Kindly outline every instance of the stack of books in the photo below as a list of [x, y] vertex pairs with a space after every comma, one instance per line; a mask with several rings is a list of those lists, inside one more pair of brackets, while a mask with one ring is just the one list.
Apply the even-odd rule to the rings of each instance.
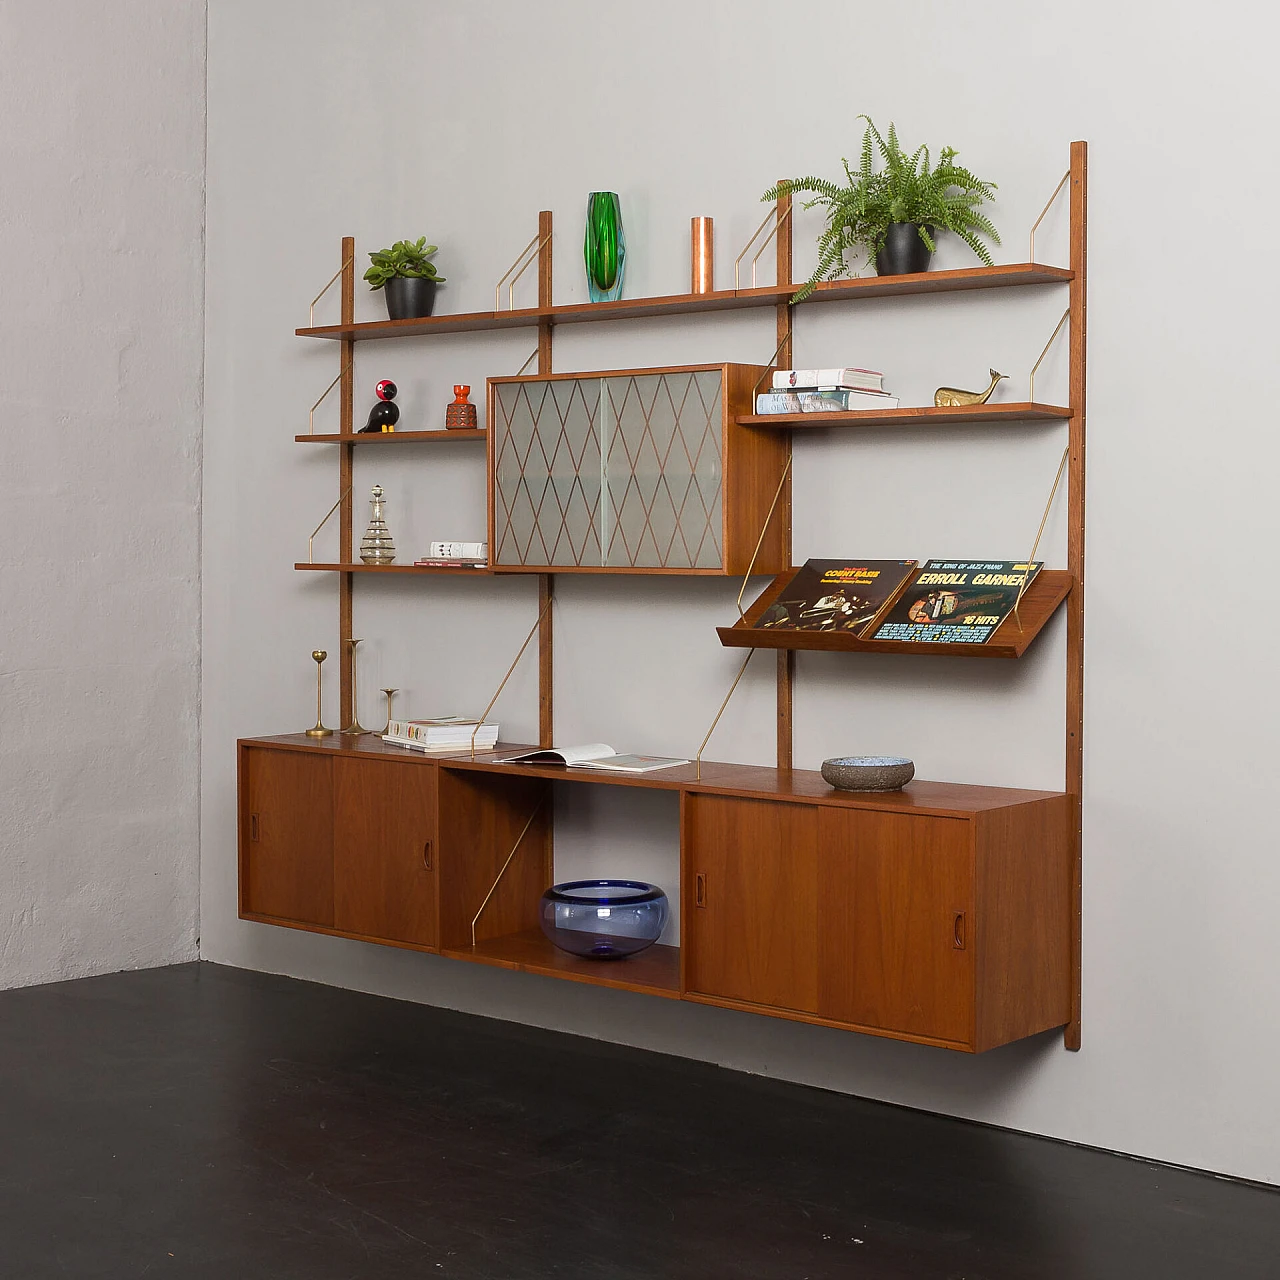
[[436, 541], [431, 543], [428, 555], [414, 561], [415, 566], [486, 568], [488, 548], [487, 542]]
[[883, 374], [877, 371], [855, 368], [835, 369], [796, 369], [775, 371], [772, 380], [772, 391], [759, 394], [756, 399], [756, 413], [763, 415], [895, 409], [899, 400], [883, 390]]
[[499, 725], [495, 722], [481, 723], [475, 719], [456, 716], [448, 716], [422, 720], [390, 720], [382, 741], [394, 745], [432, 752], [453, 753], [470, 750], [473, 743], [476, 750], [492, 751], [498, 739]]

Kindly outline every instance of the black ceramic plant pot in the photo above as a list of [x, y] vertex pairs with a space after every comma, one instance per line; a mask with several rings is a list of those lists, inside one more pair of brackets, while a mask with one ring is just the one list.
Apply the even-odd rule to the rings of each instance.
[[389, 318], [395, 320], [426, 317], [432, 314], [437, 283], [436, 280], [423, 277], [394, 277], [386, 281], [384, 288]]
[[[917, 273], [928, 270], [931, 252], [920, 237], [917, 223], [904, 223], [889, 224], [884, 247], [877, 253], [875, 262], [877, 274], [882, 276]], [[933, 229], [929, 228], [930, 237], [934, 238]]]

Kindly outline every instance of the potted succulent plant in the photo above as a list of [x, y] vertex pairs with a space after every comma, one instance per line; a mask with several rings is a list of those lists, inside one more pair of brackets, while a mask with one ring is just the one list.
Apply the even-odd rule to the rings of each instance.
[[[783, 181], [764, 194], [763, 201], [776, 200], [780, 194], [808, 192], [815, 196], [803, 207], [826, 206], [829, 224], [818, 240], [818, 263], [811, 277], [793, 298], [801, 302], [820, 280], [834, 279], [849, 272], [843, 256], [848, 249], [864, 250], [880, 275], [912, 273], [927, 270], [938, 232], [950, 231], [963, 240], [986, 266], [993, 262], [981, 236], [999, 244], [998, 232], [979, 207], [992, 198], [997, 185], [977, 178], [955, 162], [956, 150], [944, 146], [934, 166], [928, 147], [921, 145], [910, 157], [901, 149], [893, 123], [883, 137], [869, 116], [859, 116], [867, 122], [857, 171], [842, 160], [848, 184], [844, 186], [813, 176]], [[873, 168], [878, 153], [882, 168]]]
[[374, 291], [384, 288], [389, 318], [393, 320], [426, 317], [432, 314], [437, 283], [443, 282], [429, 256], [438, 251], [438, 246], [426, 244], [425, 236], [414, 242], [403, 240], [395, 243], [390, 248], [369, 254], [371, 265], [363, 277]]

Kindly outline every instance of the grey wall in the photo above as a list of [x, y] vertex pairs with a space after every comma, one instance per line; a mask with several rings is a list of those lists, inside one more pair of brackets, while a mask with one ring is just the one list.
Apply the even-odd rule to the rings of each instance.
[[5, 438], [0, 492], [0, 987], [194, 958], [197, 947], [199, 522], [203, 280], [204, 4], [147, 0], [106, 6], [29, 0], [0, 0], [0, 414]]
[[[762, 2], [449, 4], [213, 1], [210, 6], [207, 393], [204, 550], [203, 950], [206, 957], [682, 1053], [736, 1067], [1260, 1179], [1280, 1180], [1280, 1136], [1272, 1065], [1280, 1048], [1275, 901], [1280, 885], [1268, 792], [1277, 761], [1271, 657], [1274, 595], [1258, 587], [1257, 557], [1275, 526], [1272, 361], [1277, 325], [1265, 290], [1261, 215], [1276, 203], [1269, 55], [1255, 6], [1167, 4], [1154, 25], [1146, 8], [1084, 0], [1066, 12], [1016, 3], [857, 5], [809, 0], [786, 9]], [[780, 174], [836, 173], [858, 144], [860, 109], [916, 140], [960, 146], [962, 160], [1000, 183], [1001, 260], [1022, 260], [1029, 226], [1066, 167], [1072, 138], [1091, 142], [1089, 557], [1083, 1052], [1068, 1055], [1055, 1034], [978, 1058], [593, 989], [239, 922], [235, 911], [234, 738], [304, 728], [313, 713], [311, 648], [338, 649], [336, 583], [292, 572], [310, 530], [337, 495], [333, 453], [291, 441], [337, 368], [335, 348], [291, 337], [350, 233], [364, 251], [422, 233], [441, 245], [442, 310], [479, 310], [547, 207], [556, 212], [556, 300], [585, 298], [579, 246], [586, 191], [619, 190], [629, 238], [628, 295], [684, 290], [691, 214], [717, 218], [720, 284], [761, 213], [757, 195]], [[1017, 556], [1027, 553], [1064, 443], [1062, 427], [808, 436], [796, 441], [796, 554]], [[1037, 787], [1062, 785], [1062, 620], [1017, 664], [800, 655], [796, 759], [807, 768], [840, 751], [905, 751], [925, 777]], [[740, 660], [718, 646], [712, 627], [732, 617], [736, 582], [562, 579], [557, 590], [557, 736], [670, 754], [694, 751]], [[798, 315], [798, 360], [878, 366], [905, 403], [926, 403], [937, 384], [981, 384], [989, 364], [1014, 375], [1005, 395], [1025, 398], [1026, 373], [1066, 302], [1060, 292], [1030, 291], [814, 309]], [[362, 717], [377, 721], [377, 686], [397, 684], [411, 714], [479, 709], [534, 618], [532, 581], [359, 581], [355, 631], [364, 638]], [[435, 537], [482, 536], [485, 480], [479, 450], [462, 445], [360, 451], [358, 492], [380, 480], [404, 559]], [[561, 370], [768, 358], [774, 317], [767, 313], [567, 328], [556, 336]], [[405, 427], [441, 421], [451, 384], [516, 371], [534, 346], [531, 331], [359, 347], [357, 413], [383, 375], [401, 383]], [[558, 873], [634, 868], [675, 888], [675, 814], [663, 796], [630, 801], [572, 794], [558, 832]], [[713, 758], [770, 763], [774, 685], [762, 660], [742, 685], [708, 753]], [[508, 736], [536, 730], [533, 664], [526, 663], [497, 708]], [[1036, 385], [1043, 398], [1065, 397], [1064, 352], [1053, 353]], [[1040, 237], [1042, 257], [1065, 260], [1065, 218], [1053, 214]], [[798, 269], [812, 264], [818, 214], [797, 216]], [[1065, 559], [1060, 503], [1043, 547], [1051, 566]], [[360, 290], [357, 316], [377, 317], [382, 301]], [[953, 242], [936, 265], [971, 261]], [[1231, 269], [1242, 243], [1258, 269]]]

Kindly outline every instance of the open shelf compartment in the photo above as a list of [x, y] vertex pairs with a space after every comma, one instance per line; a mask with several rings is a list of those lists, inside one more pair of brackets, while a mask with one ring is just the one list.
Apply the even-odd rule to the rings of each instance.
[[483, 963], [514, 970], [669, 998], [681, 998], [679, 947], [656, 944], [634, 956], [616, 960], [591, 960], [578, 957], [558, 949], [538, 929], [525, 931], [485, 940], [464, 948], [442, 949], [441, 954], [451, 958]]
[[795, 568], [777, 576], [736, 625], [716, 628], [722, 644], [727, 647], [907, 654], [919, 656], [959, 656], [977, 658], [1021, 658], [1071, 592], [1075, 584], [1072, 574], [1061, 570], [1041, 570], [1026, 589], [1016, 613], [1009, 615], [986, 643], [883, 641], [860, 639], [851, 633], [758, 628], [756, 622], [793, 579]]

